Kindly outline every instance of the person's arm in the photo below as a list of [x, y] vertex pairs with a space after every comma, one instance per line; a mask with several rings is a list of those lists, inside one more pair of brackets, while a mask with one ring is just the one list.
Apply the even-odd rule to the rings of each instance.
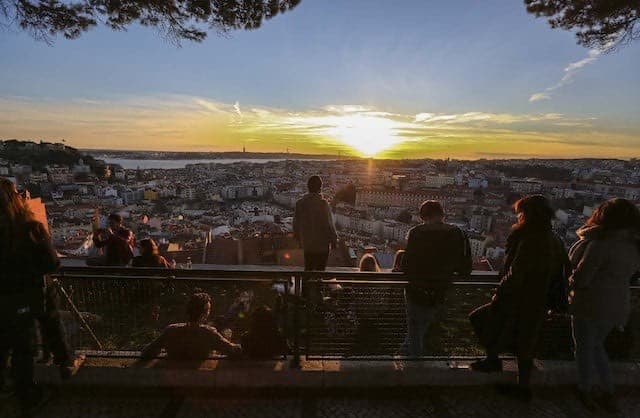
[[577, 289], [590, 287], [591, 284], [597, 272], [604, 261], [605, 243], [599, 240], [594, 240], [587, 243], [579, 259], [572, 260], [576, 266], [570, 280], [573, 288]]
[[145, 360], [151, 359], [159, 356], [162, 350], [165, 346], [167, 335], [167, 328], [156, 339], [145, 347], [141, 353], [141, 358]]
[[325, 200], [328, 226], [329, 230], [330, 245], [333, 249], [337, 247], [337, 234], [331, 210], [329, 203]]
[[519, 243], [514, 257], [509, 268], [505, 273], [501, 281], [496, 290], [495, 298], [499, 301], [500, 305], [505, 307], [508, 312], [516, 311], [519, 307], [525, 283], [534, 280], [541, 278], [545, 274], [543, 270], [545, 263], [540, 259], [541, 253], [535, 242], [525, 239]]
[[415, 252], [416, 248], [415, 237], [412, 229], [408, 232], [407, 237], [407, 243], [404, 255], [402, 259], [400, 267], [400, 271], [406, 274], [411, 273], [414, 265], [414, 260], [416, 256]]
[[212, 327], [207, 327], [209, 333], [210, 341], [209, 341], [211, 349], [222, 353], [230, 357], [235, 357], [239, 356], [242, 352], [241, 346], [239, 344], [235, 344], [229, 341], [214, 328]]
[[301, 214], [299, 202], [296, 202], [293, 221], [293, 231], [294, 237], [298, 242], [301, 246], [302, 245], [300, 232], [300, 220]]
[[40, 222], [36, 222], [33, 227], [30, 233], [30, 238], [35, 245], [35, 253], [34, 262], [36, 263], [35, 270], [40, 274], [45, 274], [53, 272], [57, 270], [60, 264], [60, 261], [54, 248], [49, 234]]
[[460, 230], [459, 233], [460, 233], [461, 241], [460, 243], [461, 247], [459, 251], [460, 257], [456, 269], [460, 277], [466, 278], [470, 276], [473, 266], [473, 262], [470, 249], [470, 243], [468, 238], [464, 232]]

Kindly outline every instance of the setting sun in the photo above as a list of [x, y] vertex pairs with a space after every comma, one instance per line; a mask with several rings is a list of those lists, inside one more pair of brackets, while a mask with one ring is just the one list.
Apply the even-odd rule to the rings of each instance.
[[400, 129], [405, 127], [405, 123], [385, 117], [383, 112], [367, 112], [363, 113], [321, 116], [301, 117], [294, 118], [294, 124], [304, 127], [315, 127], [315, 132], [329, 137], [347, 145], [361, 155], [367, 157], [373, 156], [391, 148], [395, 145], [406, 140], [400, 134]]

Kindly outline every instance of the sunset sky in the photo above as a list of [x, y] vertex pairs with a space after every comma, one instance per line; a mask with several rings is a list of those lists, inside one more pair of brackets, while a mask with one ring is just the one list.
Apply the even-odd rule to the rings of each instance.
[[364, 156], [408, 158], [425, 157], [478, 158], [533, 157], [640, 157], [640, 41], [609, 55], [578, 46], [572, 33], [550, 29], [546, 22], [527, 14], [521, 1], [492, 0], [460, 2], [325, 0], [304, 0], [297, 8], [266, 23], [257, 31], [232, 33], [224, 37], [211, 33], [203, 43], [185, 43], [179, 48], [161, 38], [153, 29], [134, 27], [125, 33], [96, 28], [76, 40], [57, 39], [51, 47], [20, 32], [0, 31], [0, 138], [64, 140], [70, 145], [82, 148], [205, 151], [241, 150], [312, 153], [350, 154]]

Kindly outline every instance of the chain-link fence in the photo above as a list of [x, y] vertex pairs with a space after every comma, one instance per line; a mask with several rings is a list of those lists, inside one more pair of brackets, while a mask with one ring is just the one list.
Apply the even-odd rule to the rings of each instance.
[[[294, 355], [305, 355], [309, 358], [389, 359], [398, 354], [406, 333], [406, 319], [404, 295], [405, 282], [398, 273], [370, 273], [338, 272], [308, 273], [297, 271], [201, 271], [167, 270], [163, 271], [91, 269], [68, 269], [57, 277], [79, 313], [62, 297], [61, 303], [62, 315], [71, 344], [78, 349], [92, 350], [98, 347], [86, 328], [91, 328], [104, 350], [112, 352], [138, 351], [155, 338], [167, 324], [186, 321], [185, 306], [189, 295], [195, 291], [205, 291], [213, 297], [213, 304], [210, 323], [234, 342], [247, 330], [250, 313], [256, 306], [266, 305], [271, 307]], [[482, 353], [468, 319], [469, 312], [489, 301], [498, 276], [475, 276], [468, 281], [454, 282], [436, 320], [425, 336], [425, 357], [456, 357], [477, 356]], [[566, 315], [549, 318], [543, 328], [540, 340], [539, 358], [572, 359], [570, 320]], [[608, 341], [609, 350], [613, 358], [640, 359], [640, 345], [636, 340], [640, 318], [640, 292], [634, 287], [632, 294], [634, 307], [630, 322], [624, 331], [614, 330]]]

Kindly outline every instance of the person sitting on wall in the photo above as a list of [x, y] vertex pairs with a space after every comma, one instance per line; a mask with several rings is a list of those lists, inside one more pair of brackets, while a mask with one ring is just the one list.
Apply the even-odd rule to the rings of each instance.
[[192, 294], [187, 304], [187, 322], [171, 324], [151, 343], [141, 353], [141, 358], [147, 360], [157, 357], [164, 348], [169, 360], [182, 361], [203, 361], [208, 359], [212, 351], [217, 351], [229, 356], [238, 356], [241, 352], [241, 345], [230, 342], [213, 327], [206, 323], [211, 311], [212, 301], [210, 295], [202, 292]]
[[159, 254], [158, 246], [152, 238], [148, 238], [140, 241], [139, 243], [140, 255], [133, 258], [132, 265], [134, 267], [161, 268], [170, 268], [169, 264], [165, 258]]
[[123, 219], [121, 215], [113, 213], [108, 216], [108, 227], [97, 229], [93, 235], [93, 241], [96, 247], [104, 249], [104, 255], [87, 259], [87, 265], [92, 266], [126, 266], [133, 259], [134, 237], [133, 232], [123, 226]]

